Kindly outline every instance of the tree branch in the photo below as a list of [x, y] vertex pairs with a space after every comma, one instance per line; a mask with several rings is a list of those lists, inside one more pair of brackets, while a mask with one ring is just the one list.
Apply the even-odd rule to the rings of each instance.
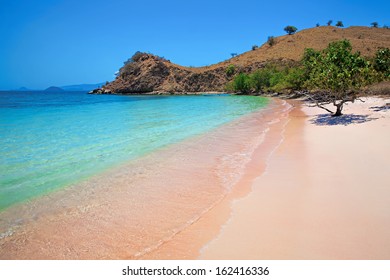
[[360, 98], [356, 98], [356, 100], [358, 100], [364, 103], [366, 102]]
[[330, 110], [325, 107], [322, 106], [317, 103], [316, 102], [316, 106], [322, 109], [327, 111], [328, 112], [332, 114], [334, 114], [334, 112]]
[[334, 112], [323, 106], [321, 105], [330, 104], [331, 102], [332, 101], [327, 102], [324, 102], [324, 101], [320, 103], [309, 95], [305, 93], [303, 93], [311, 102], [315, 103], [315, 106], [308, 106], [311, 107], [318, 107], [332, 114], [334, 114]]

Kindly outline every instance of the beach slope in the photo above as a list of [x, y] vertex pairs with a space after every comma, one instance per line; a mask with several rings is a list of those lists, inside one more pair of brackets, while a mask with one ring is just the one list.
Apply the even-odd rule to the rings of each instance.
[[390, 109], [386, 104], [389, 100], [378, 98], [365, 98], [365, 103], [357, 102], [346, 107], [344, 116], [340, 118], [332, 118], [319, 109], [302, 106], [302, 110], [294, 110], [284, 133], [284, 140], [268, 161], [266, 171], [253, 182], [251, 193], [245, 197], [235, 201], [232, 206], [232, 215], [217, 237], [203, 248], [200, 258], [205, 259], [390, 259], [390, 253], [390, 147]]

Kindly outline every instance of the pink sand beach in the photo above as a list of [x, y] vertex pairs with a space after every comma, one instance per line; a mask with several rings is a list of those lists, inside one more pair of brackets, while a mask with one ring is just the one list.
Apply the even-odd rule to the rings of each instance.
[[332, 118], [319, 109], [307, 107], [300, 102], [273, 100], [269, 110], [253, 113], [208, 133], [163, 149], [151, 155], [101, 174], [87, 181], [0, 213], [0, 259], [390, 259], [390, 118], [389, 99], [370, 97], [363, 103], [356, 102], [345, 107], [345, 115], [340, 118]]
[[205, 259], [376, 259], [390, 259], [390, 109], [387, 105], [390, 99], [372, 98], [364, 98], [365, 103], [356, 102], [347, 106], [341, 119], [331, 118], [319, 109], [302, 106], [303, 115], [296, 111], [290, 114], [290, 119], [283, 134], [283, 141], [268, 160], [265, 172], [253, 181], [250, 194], [233, 202], [231, 218], [222, 228], [217, 236], [202, 249], [200, 258]]

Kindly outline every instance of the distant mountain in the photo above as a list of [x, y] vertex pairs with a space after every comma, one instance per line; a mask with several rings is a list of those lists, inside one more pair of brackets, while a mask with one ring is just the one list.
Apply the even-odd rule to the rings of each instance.
[[22, 87], [15, 90], [16, 91], [30, 91], [32, 90], [25, 87]]
[[11, 90], [14, 91], [34, 91], [30, 89], [25, 87], [21, 87], [18, 89]]
[[[42, 91], [44, 91], [51, 92], [70, 91], [84, 91], [88, 92], [94, 89], [100, 88], [107, 83], [97, 83], [95, 84], [78, 84], [74, 85], [58, 86], [51, 86]], [[41, 89], [31, 89], [23, 86], [17, 89], [11, 89], [11, 91], [41, 91], [43, 90]]]
[[44, 90], [46, 92], [60, 92], [64, 91], [63, 89], [58, 87], [52, 86]]
[[94, 89], [102, 87], [105, 83], [99, 83], [95, 84], [83, 84], [73, 85], [61, 86], [60, 88], [66, 91], [90, 91]]

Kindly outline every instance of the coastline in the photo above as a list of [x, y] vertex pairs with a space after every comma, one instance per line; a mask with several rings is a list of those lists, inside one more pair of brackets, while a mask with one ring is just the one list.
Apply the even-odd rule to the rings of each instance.
[[94, 177], [86, 181], [21, 205], [17, 205], [0, 214], [0, 223], [0, 259], [136, 259], [146, 256], [171, 240], [190, 225], [196, 224], [198, 220], [223, 199], [242, 174], [243, 168], [256, 147], [262, 143], [264, 134], [267, 134], [269, 122], [279, 115], [280, 111], [289, 108], [284, 101], [275, 100], [266, 109], [254, 112], [211, 131], [162, 149], [157, 152]]
[[319, 109], [306, 107], [299, 101], [273, 100], [278, 107], [263, 113], [255, 112], [205, 135], [188, 140], [159, 152], [157, 157], [148, 157], [97, 176], [80, 185], [74, 186], [0, 214], [0, 221], [22, 213], [23, 218], [13, 224], [9, 232], [1, 228], [0, 259], [304, 259], [389, 259], [390, 243], [387, 239], [390, 234], [390, 190], [387, 186], [388, 179], [390, 126], [390, 112], [386, 104], [388, 99], [368, 97], [365, 103], [348, 104], [343, 118], [333, 118]]
[[180, 95], [186, 96], [184, 95], [213, 95], [230, 94], [232, 94], [224, 91], [210, 91], [190, 92], [174, 92], [158, 91], [142, 92], [126, 93], [116, 92], [106, 91], [99, 89], [94, 89], [96, 90], [89, 91], [88, 94], [103, 95], [125, 95], [123, 96], [130, 95], [143, 95], [147, 96], [160, 95], [166, 96], [175, 95], [181, 96]]
[[144, 255], [139, 258], [144, 260], [153, 259], [159, 260], [163, 259], [167, 260], [184, 259], [198, 259], [205, 245], [218, 236], [221, 230], [231, 218], [232, 212], [232, 203], [237, 200], [247, 196], [252, 191], [251, 186], [254, 180], [266, 170], [268, 160], [274, 151], [282, 142], [282, 134], [289, 120], [290, 111], [300, 102], [293, 101], [289, 102], [278, 100], [288, 105], [281, 111], [277, 111], [277, 114], [270, 115], [267, 121], [269, 125], [266, 133], [254, 150], [249, 161], [245, 164], [245, 168], [242, 175], [228, 194], [217, 204], [195, 222], [175, 236], [175, 238], [164, 244], [156, 250]]
[[345, 109], [345, 115], [340, 119], [333, 118], [318, 108], [302, 108], [304, 114], [292, 114], [284, 135], [284, 140], [269, 160], [269, 164], [265, 173], [254, 180], [251, 191], [246, 197], [236, 200], [232, 206], [232, 215], [217, 237], [203, 248], [200, 259], [282, 259], [390, 259], [390, 190], [388, 186], [390, 123], [390, 111], [386, 104], [389, 100], [369, 97], [362, 103], [349, 104]]

